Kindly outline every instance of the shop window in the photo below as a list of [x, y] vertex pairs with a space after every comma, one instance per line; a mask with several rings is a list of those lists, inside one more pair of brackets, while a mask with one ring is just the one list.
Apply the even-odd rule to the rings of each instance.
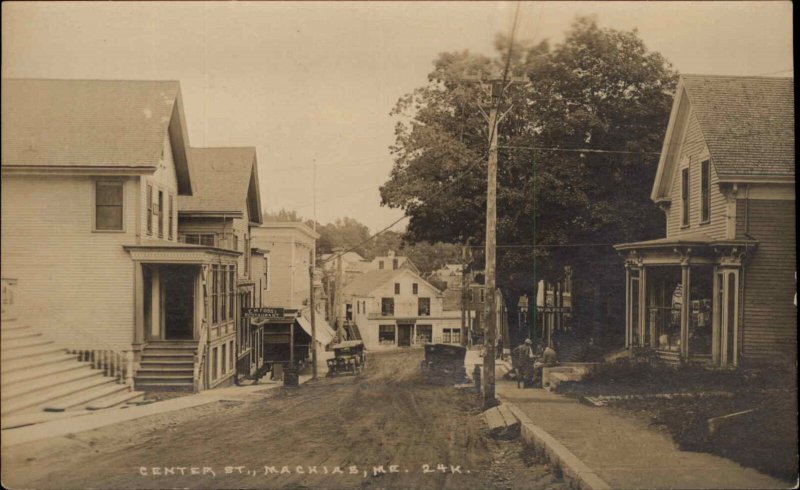
[[443, 343], [460, 343], [461, 332], [459, 328], [444, 328], [442, 337]]
[[394, 298], [381, 298], [381, 316], [394, 316]]
[[432, 340], [432, 325], [416, 325], [417, 343], [419, 344], [430, 343]]
[[431, 312], [431, 306], [429, 297], [419, 297], [418, 300], [418, 316], [430, 316]]
[[95, 195], [95, 229], [103, 231], [123, 231], [123, 182], [100, 182], [96, 182]]
[[395, 345], [396, 333], [394, 325], [379, 325], [379, 333], [378, 340], [381, 345]]

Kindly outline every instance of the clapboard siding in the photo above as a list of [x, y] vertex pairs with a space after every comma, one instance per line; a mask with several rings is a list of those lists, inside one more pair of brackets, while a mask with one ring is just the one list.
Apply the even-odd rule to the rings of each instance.
[[291, 229], [251, 228], [252, 239], [251, 246], [268, 252], [270, 268], [270, 290], [262, 290], [262, 298], [264, 306], [271, 306], [291, 308], [303, 308], [303, 300], [309, 299], [309, 268], [310, 252], [314, 246], [314, 241], [301, 232]]
[[94, 178], [87, 176], [30, 176], [4, 175], [2, 179], [2, 268], [4, 277], [17, 278], [19, 282], [20, 316], [44, 330], [56, 341], [71, 341], [78, 337], [75, 330], [86, 332], [118, 348], [130, 347], [133, 333], [133, 263], [122, 245], [135, 243], [136, 227], [136, 194], [139, 190], [138, 178], [124, 179], [124, 232], [93, 232]]
[[[141, 217], [139, 225], [140, 229], [140, 235], [147, 240], [159, 240], [178, 241], [177, 177], [170, 140], [167, 132], [165, 132], [163, 155], [159, 163], [158, 169], [153, 174], [142, 177], [142, 184], [140, 188]], [[152, 197], [154, 206], [157, 202], [159, 189], [164, 193], [164, 210], [159, 212], [158, 218], [153, 217], [152, 233], [147, 232], [147, 184], [152, 185], [153, 189]], [[169, 196], [173, 196], [173, 234], [170, 240], [168, 226]], [[157, 219], [162, 219], [164, 232], [161, 238], [158, 234], [158, 224]]]
[[738, 199], [736, 204], [737, 212], [737, 237], [750, 236], [758, 241], [758, 248], [745, 267], [743, 325], [743, 358], [751, 360], [779, 360], [789, 356], [796, 356], [797, 323], [796, 308], [793, 303], [796, 287], [794, 274], [796, 270], [795, 202], [784, 200], [751, 200]]
[[[667, 217], [667, 237], [671, 238], [691, 234], [703, 233], [713, 238], [725, 238], [726, 226], [725, 197], [720, 191], [718, 186], [719, 180], [712, 161], [710, 168], [710, 222], [701, 225], [701, 158], [708, 154], [704, 138], [698, 122], [693, 112], [689, 117], [689, 125], [681, 146], [676, 168], [672, 175], [672, 180], [670, 188], [671, 203]], [[689, 159], [689, 193], [690, 207], [689, 226], [684, 229], [681, 224], [682, 209], [681, 192], [681, 176], [684, 157]]]

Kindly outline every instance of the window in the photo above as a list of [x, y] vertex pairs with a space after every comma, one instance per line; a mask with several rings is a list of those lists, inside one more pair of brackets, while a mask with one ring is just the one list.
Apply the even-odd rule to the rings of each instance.
[[95, 195], [95, 229], [107, 231], [123, 231], [123, 182], [96, 182]]
[[147, 186], [147, 195], [146, 199], [147, 205], [147, 234], [152, 234], [153, 226], [153, 215], [154, 211], [153, 206], [153, 189], [152, 185], [148, 183]]
[[353, 307], [352, 303], [348, 303], [347, 305], [346, 303], [346, 311], [345, 316], [347, 321], [352, 321], [353, 319]]
[[419, 297], [418, 300], [418, 316], [430, 316], [431, 312], [430, 299], [429, 297]]
[[381, 316], [394, 316], [394, 298], [381, 298]]
[[211, 370], [213, 379], [216, 379], [218, 376], [218, 370], [217, 372], [218, 364], [217, 359], [218, 353], [218, 349], [219, 348], [215, 347], [212, 350], [212, 368]]
[[158, 217], [158, 236], [163, 237], [164, 220], [163, 219], [163, 191], [159, 190], [158, 193], [158, 200], [156, 209]]
[[420, 344], [428, 343], [432, 341], [432, 325], [417, 325], [416, 328], [417, 339], [417, 343]]
[[418, 283], [413, 283], [412, 286], [412, 294], [417, 295], [418, 293]]
[[381, 345], [395, 345], [395, 325], [379, 325], [379, 335], [378, 340]]
[[238, 244], [239, 246], [238, 239], [238, 235], [234, 233], [233, 235], [232, 233], [232, 249], [238, 251], [239, 249]]
[[244, 251], [244, 275], [249, 277], [250, 269], [250, 251], [249, 240], [247, 236], [245, 236], [244, 241], [245, 250]]
[[182, 242], [189, 244], [194, 244], [206, 246], [215, 246], [215, 234], [187, 234], [182, 236]]
[[236, 280], [235, 276], [236, 274], [234, 266], [229, 266], [228, 275], [228, 319], [232, 320], [235, 319], [236, 287]]
[[361, 301], [357, 301], [356, 304], [356, 313], [359, 314], [361, 313], [361, 309], [360, 311], [361, 305]]
[[174, 197], [171, 193], [169, 196], [169, 204], [168, 227], [168, 236], [169, 240], [173, 240], [174, 234], [173, 228], [174, 226]]
[[485, 302], [485, 289], [481, 288], [480, 291], [480, 300], [479, 300], [481, 303]]
[[707, 159], [701, 163], [701, 222], [706, 224], [710, 219], [710, 168], [709, 161]]
[[222, 374], [225, 374], [227, 367], [227, 344], [223, 344], [221, 347], [221, 370]]
[[396, 270], [398, 267], [398, 259], [394, 259], [393, 258], [392, 263], [393, 270]]
[[220, 270], [220, 288], [219, 292], [220, 296], [220, 313], [219, 317], [220, 321], [224, 321], [228, 319], [227, 315], [228, 307], [228, 297], [227, 292], [229, 287], [228, 280], [227, 267], [222, 266]]
[[212, 266], [211, 282], [212, 300], [212, 324], [217, 324], [219, 320], [218, 315], [219, 307], [219, 294], [220, 274], [219, 267], [219, 265]]
[[457, 344], [461, 342], [461, 333], [460, 329], [456, 328], [447, 328], [443, 330], [443, 343], [452, 343]]
[[379, 261], [378, 263], [379, 269], [384, 269], [384, 263], [383, 261]]
[[400, 293], [400, 283], [395, 283], [394, 286], [394, 294], [399, 295]]
[[682, 226], [689, 226], [689, 168], [683, 168], [681, 174], [681, 191], [682, 213]]
[[211, 286], [212, 296], [212, 324], [217, 324], [227, 320], [231, 320], [235, 318], [235, 296], [236, 292], [235, 271], [235, 266], [231, 265], [229, 266], [216, 264], [212, 266], [212, 282]]

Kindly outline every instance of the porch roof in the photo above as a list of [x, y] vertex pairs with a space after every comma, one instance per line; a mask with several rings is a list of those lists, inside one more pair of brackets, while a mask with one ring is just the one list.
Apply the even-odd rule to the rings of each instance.
[[623, 251], [639, 249], [659, 249], [679, 247], [708, 247], [731, 246], [754, 247], [759, 243], [755, 240], [743, 239], [716, 239], [703, 234], [691, 234], [678, 237], [669, 237], [644, 241], [627, 243], [614, 245], [615, 250], [619, 251]]
[[129, 252], [134, 260], [154, 260], [160, 262], [187, 262], [200, 263], [207, 262], [215, 258], [227, 257], [231, 259], [238, 257], [242, 252], [216, 247], [165, 241], [147, 241], [140, 244], [123, 245], [124, 249]]

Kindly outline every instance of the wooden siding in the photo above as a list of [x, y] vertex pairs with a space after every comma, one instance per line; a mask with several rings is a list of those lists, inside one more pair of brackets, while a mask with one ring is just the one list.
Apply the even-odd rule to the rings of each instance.
[[302, 308], [304, 300], [309, 300], [309, 244], [296, 239], [293, 243], [291, 235], [278, 235], [272, 236], [266, 235], [262, 232], [253, 234], [251, 246], [268, 251], [270, 266], [270, 290], [262, 290], [262, 298], [264, 306], [271, 306], [291, 308]]
[[126, 178], [123, 192], [124, 206], [124, 232], [93, 232], [94, 178], [87, 176], [77, 177], [36, 175], [32, 176], [4, 175], [2, 179], [2, 275], [19, 279], [20, 316], [44, 330], [53, 340], [64, 342], [79, 338], [73, 330], [85, 332], [117, 348], [130, 348], [133, 335], [133, 263], [122, 245], [135, 243], [136, 227], [136, 194], [139, 190], [138, 178]]
[[[689, 126], [686, 132], [675, 163], [676, 167], [672, 173], [671, 192], [670, 190], [671, 203], [667, 216], [667, 237], [672, 238], [690, 234], [703, 233], [713, 238], [725, 238], [726, 230], [726, 199], [719, 189], [719, 179], [712, 160], [710, 168], [710, 222], [701, 225], [701, 158], [708, 153], [701, 129], [694, 114], [689, 114]], [[682, 211], [681, 188], [681, 165], [685, 158], [689, 158], [689, 205], [690, 209], [689, 226], [684, 228], [681, 223]]]
[[[746, 233], [758, 241], [758, 248], [745, 266], [743, 319], [742, 323], [743, 347], [742, 355], [745, 360], [774, 361], [796, 359], [797, 311], [793, 301], [796, 290], [795, 274], [796, 268], [796, 248], [795, 201], [783, 200], [752, 200], [737, 199], [737, 237], [744, 237]], [[745, 222], [746, 215], [749, 227]]]

